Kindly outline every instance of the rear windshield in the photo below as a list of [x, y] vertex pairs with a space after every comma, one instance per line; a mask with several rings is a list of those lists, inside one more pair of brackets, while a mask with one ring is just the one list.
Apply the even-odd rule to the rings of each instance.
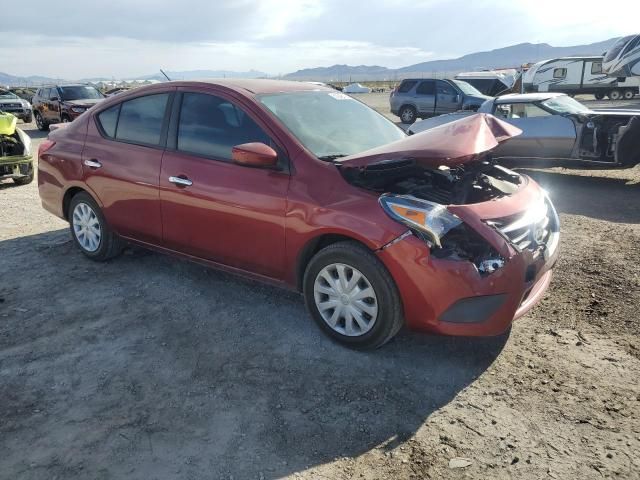
[[103, 94], [93, 87], [89, 86], [68, 86], [64, 87], [60, 87], [62, 94], [62, 100], [73, 101], [73, 100], [90, 99], [99, 99], [104, 98]]

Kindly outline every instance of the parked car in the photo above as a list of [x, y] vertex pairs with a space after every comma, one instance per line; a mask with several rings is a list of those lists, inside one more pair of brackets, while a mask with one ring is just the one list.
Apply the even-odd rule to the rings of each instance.
[[[521, 162], [530, 161], [579, 166], [592, 166], [600, 168], [630, 168], [640, 163], [640, 110], [591, 110], [576, 100], [564, 94], [554, 93], [539, 93], [535, 94], [511, 94], [487, 101], [478, 111], [494, 115], [523, 130], [522, 135], [496, 148], [492, 155], [499, 161]], [[464, 111], [453, 114], [416, 122], [407, 130], [411, 134], [421, 132], [469, 116]]]
[[33, 119], [32, 107], [30, 103], [9, 90], [0, 89], [0, 111], [9, 113], [22, 120], [26, 123], [31, 123]]
[[33, 98], [33, 107], [35, 120], [37, 125], [40, 130], [46, 131], [50, 124], [71, 122], [87, 110], [104, 99], [105, 97], [101, 92], [94, 87], [89, 85], [73, 84], [65, 85], [51, 86], [39, 88]]
[[364, 86], [359, 83], [353, 83], [344, 87], [342, 90], [345, 93], [370, 93], [371, 89], [368, 87]]
[[52, 131], [39, 148], [39, 191], [44, 208], [69, 222], [74, 244], [89, 258], [101, 261], [119, 255], [125, 240], [303, 292], [310, 313], [322, 330], [338, 341], [356, 348], [378, 347], [392, 338], [402, 326], [452, 335], [499, 335], [541, 298], [549, 283], [558, 252], [559, 222], [551, 201], [533, 180], [482, 160], [488, 152], [520, 131], [492, 116], [478, 115], [465, 120], [461, 127], [439, 129], [411, 136], [371, 108], [341, 92], [304, 83], [269, 80], [175, 81], [143, 87], [108, 99], [72, 123]]
[[31, 151], [30, 152], [31, 142], [29, 136], [17, 127], [17, 117], [10, 113], [0, 112], [0, 180], [11, 178], [17, 185], [25, 185], [32, 182], [34, 173]]
[[471, 85], [463, 81], [457, 80], [415, 79], [404, 79], [398, 87], [391, 92], [390, 99], [390, 108], [392, 113], [400, 117], [402, 123], [411, 124], [418, 118], [427, 118], [460, 110], [476, 111], [489, 97], [481, 93]]

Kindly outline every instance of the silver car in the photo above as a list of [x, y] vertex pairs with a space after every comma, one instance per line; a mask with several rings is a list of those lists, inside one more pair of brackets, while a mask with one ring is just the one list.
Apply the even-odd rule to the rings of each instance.
[[[486, 101], [477, 111], [482, 114], [491, 114], [521, 129], [522, 134], [499, 146], [492, 152], [492, 157], [499, 161], [547, 160], [553, 163], [567, 165], [592, 166], [602, 168], [630, 168], [640, 163], [640, 110], [591, 110], [569, 96], [559, 93], [533, 93], [529, 94], [511, 94]], [[458, 112], [416, 122], [408, 128], [408, 134], [414, 134], [452, 122], [472, 114], [472, 112]]]

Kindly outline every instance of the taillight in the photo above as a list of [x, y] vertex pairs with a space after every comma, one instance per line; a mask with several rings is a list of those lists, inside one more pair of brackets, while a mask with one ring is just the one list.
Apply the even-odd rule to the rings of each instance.
[[51, 140], [47, 139], [44, 139], [40, 144], [38, 148], [38, 158], [39, 158], [50, 149], [55, 145], [55, 142]]

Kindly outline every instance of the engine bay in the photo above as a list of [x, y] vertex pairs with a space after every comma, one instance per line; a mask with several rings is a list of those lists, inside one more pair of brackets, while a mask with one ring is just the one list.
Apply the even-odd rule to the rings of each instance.
[[457, 205], [478, 203], [513, 194], [522, 183], [522, 177], [515, 172], [487, 161], [478, 161], [454, 167], [442, 166], [434, 169], [421, 166], [414, 160], [409, 159], [376, 163], [365, 167], [340, 169], [345, 179], [353, 185], [380, 193], [390, 193], [408, 195], [444, 205]]
[[25, 146], [22, 142], [20, 137], [17, 131], [10, 135], [0, 135], [0, 158], [5, 157], [17, 156], [21, 156], [25, 154]]

